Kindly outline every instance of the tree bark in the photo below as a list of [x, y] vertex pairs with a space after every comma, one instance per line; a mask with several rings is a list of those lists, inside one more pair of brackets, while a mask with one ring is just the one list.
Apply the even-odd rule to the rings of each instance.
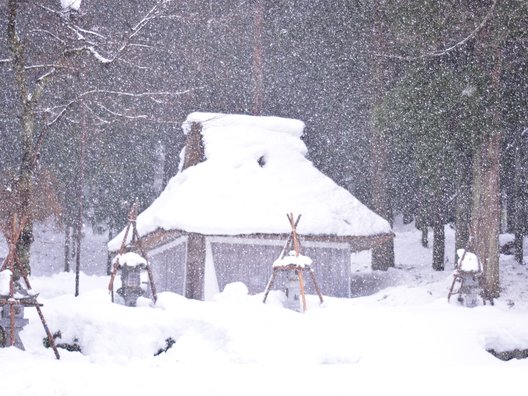
[[444, 225], [438, 222], [433, 228], [433, 261], [432, 266], [434, 270], [439, 271], [444, 271], [445, 247], [445, 232]]
[[421, 243], [422, 247], [427, 248], [429, 247], [428, 240], [428, 228], [426, 225], [422, 225], [420, 229], [421, 233]]
[[475, 154], [473, 184], [473, 200], [471, 218], [471, 237], [474, 249], [482, 265], [484, 276], [483, 289], [484, 297], [491, 300], [498, 297], [500, 293], [499, 272], [499, 242], [498, 238], [500, 231], [500, 188], [499, 183], [500, 165], [501, 134], [498, 129], [495, 133], [491, 133], [484, 137], [479, 149]]
[[456, 205], [455, 212], [455, 258], [457, 249], [464, 249], [468, 248], [470, 223], [471, 217], [471, 206], [472, 202], [471, 187], [471, 165], [470, 154], [466, 152], [465, 153], [463, 148], [459, 156], [457, 171], [458, 172]]
[[17, 186], [19, 195], [18, 200], [18, 207], [15, 209], [19, 218], [27, 217], [28, 221], [19, 239], [16, 243], [17, 253], [21, 264], [29, 274], [31, 269], [29, 264], [30, 256], [30, 248], [33, 241], [33, 229], [31, 213], [32, 189], [33, 161], [33, 140], [35, 124], [35, 117], [33, 101], [30, 98], [27, 81], [27, 77], [25, 63], [24, 47], [17, 34], [16, 25], [18, 10], [18, 0], [9, 0], [8, 7], [8, 22], [7, 33], [12, 60], [12, 67], [13, 71], [20, 104], [21, 136], [21, 161]]
[[521, 134], [518, 133], [515, 140], [514, 176], [513, 201], [513, 229], [515, 237], [514, 244], [514, 251], [515, 259], [519, 264], [523, 264], [523, 236], [525, 229], [525, 209], [524, 204], [525, 198], [522, 190], [526, 188], [524, 175], [525, 171], [525, 166], [521, 158], [524, 151]]
[[70, 254], [72, 242], [72, 227], [68, 225], [67, 225], [65, 229], [64, 250], [64, 271], [66, 272], [70, 272], [70, 258], [71, 258]]
[[523, 233], [521, 232], [515, 232], [514, 247], [514, 251], [515, 259], [519, 264], [523, 264], [524, 263], [523, 250]]
[[[107, 275], [111, 275], [112, 271], [112, 256], [109, 250], [108, 249], [107, 256], [107, 262], [106, 271]], [[111, 241], [114, 237], [113, 222], [111, 222], [109, 226], [108, 237], [108, 241]]]
[[21, 141], [21, 159], [17, 183], [18, 199], [18, 206], [14, 209], [19, 218], [27, 218], [26, 224], [16, 245], [18, 256], [21, 264], [29, 274], [31, 273], [30, 262], [30, 250], [33, 239], [33, 179], [37, 164], [37, 154], [38, 148], [34, 144], [36, 116], [36, 107], [47, 83], [51, 78], [53, 71], [38, 80], [33, 91], [29, 90], [24, 43], [20, 40], [17, 30], [18, 0], [8, 0], [7, 37], [11, 58], [11, 64], [14, 76], [16, 90], [18, 94]]
[[262, 115], [263, 103], [263, 54], [262, 35], [264, 15], [263, 0], [256, 0], [253, 39], [253, 57], [252, 61], [253, 83], [253, 115]]
[[[374, 57], [372, 62], [374, 72], [372, 85], [373, 84], [370, 135], [371, 151], [371, 208], [378, 214], [392, 224], [392, 214], [389, 185], [388, 168], [388, 149], [386, 136], [379, 126], [375, 124], [373, 114], [376, 107], [382, 102], [385, 89], [385, 79], [386, 71], [384, 62], [381, 57]], [[386, 271], [390, 267], [394, 267], [394, 242], [392, 238], [390, 241], [372, 250], [372, 269]], [[381, 21], [381, 16], [376, 13], [374, 24], [374, 37], [376, 49], [382, 54], [384, 46], [383, 27]]]
[[81, 104], [81, 142], [79, 164], [79, 177], [77, 189], [78, 210], [76, 222], [76, 245], [75, 268], [75, 296], [78, 296], [80, 291], [79, 286], [80, 279], [81, 255], [82, 227], [83, 229], [83, 212], [84, 190], [84, 182], [85, 162], [87, 139], [86, 111], [82, 102]]

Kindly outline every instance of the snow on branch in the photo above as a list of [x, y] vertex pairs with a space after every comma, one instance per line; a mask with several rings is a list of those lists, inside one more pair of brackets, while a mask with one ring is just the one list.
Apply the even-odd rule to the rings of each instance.
[[[156, 97], [171, 96], [177, 96], [186, 94], [198, 90], [205, 88], [203, 87], [198, 87], [196, 88], [191, 88], [186, 90], [173, 92], [133, 92], [119, 91], [95, 89], [83, 92], [74, 99], [65, 104], [45, 109], [44, 111], [52, 114], [53, 118], [46, 125], [51, 126], [61, 119], [71, 106], [79, 102], [86, 97], [101, 95], [109, 95], [122, 96], [134, 98], [148, 98], [159, 104], [159, 101], [155, 99]], [[124, 115], [114, 112], [117, 115], [127, 118], [132, 118], [137, 119], [142, 118], [146, 119], [148, 117], [138, 116], [129, 116], [125, 117]], [[112, 114], [111, 110], [105, 108], [103, 109]], [[99, 106], [103, 107], [100, 103]]]
[[429, 56], [442, 56], [463, 45], [477, 34], [486, 25], [488, 21], [491, 17], [496, 6], [499, 0], [494, 0], [488, 12], [485, 17], [482, 21], [470, 34], [460, 41], [453, 45], [440, 51], [434, 52]]
[[69, 66], [62, 65], [58, 64], [35, 64], [37, 65], [33, 65], [25, 66], [25, 70], [40, 69], [51, 69], [49, 68], [56, 69], [74, 69], [73, 67]]
[[96, 89], [88, 91], [81, 93], [78, 97], [79, 99], [86, 96], [100, 94], [107, 94], [120, 96], [135, 97], [140, 98], [140, 97], [163, 96], [176, 96], [186, 94], [191, 92], [195, 90], [202, 89], [204, 87], [192, 88], [183, 91], [169, 92], [136, 92], [138, 93], [122, 91], [106, 90]]
[[35, 30], [31, 30], [30, 33], [41, 33], [54, 39], [62, 44], [65, 44], [65, 41], [61, 38], [52, 32], [48, 30], [44, 29], [33, 29]]
[[103, 105], [99, 103], [98, 102], [98, 106], [105, 111], [110, 114], [117, 117], [133, 120], [142, 119], [146, 119], [149, 118], [145, 115], [131, 115], [114, 111]]
[[94, 46], [83, 47], [98, 60], [98, 61], [104, 64], [112, 63], [117, 57], [117, 53], [114, 57], [109, 58], [102, 55], [96, 50]]
[[[91, 45], [83, 48], [91, 53], [98, 61], [104, 64], [108, 64], [114, 62], [127, 48], [133, 44], [132, 40], [153, 20], [160, 17], [163, 10], [166, 5], [170, 4], [174, 0], [159, 0], [136, 25], [132, 27], [131, 32], [124, 40], [115, 53], [110, 56], [105, 56], [93, 45]], [[77, 27], [74, 27], [79, 40], [87, 41], [82, 33], [96, 34], [95, 32], [82, 30]]]
[[106, 39], [107, 38], [103, 35], [99, 33], [92, 30], [84, 29], [78, 26], [74, 25], [70, 26], [77, 31], [83, 33], [95, 36], [102, 39]]
[[154, 5], [148, 13], [132, 28], [132, 32], [138, 32], [145, 27], [148, 23], [150, 21], [155, 18], [159, 16], [159, 13], [160, 9], [166, 5], [172, 2], [174, 0], [161, 0], [155, 5]]
[[417, 56], [408, 56], [390, 55], [377, 53], [374, 55], [381, 57], [410, 61], [422, 59], [432, 57], [440, 57], [448, 54], [452, 51], [464, 45], [471, 39], [477, 35], [486, 25], [491, 18], [498, 2], [498, 0], [494, 0], [489, 10], [484, 18], [479, 25], [464, 38], [463, 39], [448, 47], [441, 50], [427, 53]]

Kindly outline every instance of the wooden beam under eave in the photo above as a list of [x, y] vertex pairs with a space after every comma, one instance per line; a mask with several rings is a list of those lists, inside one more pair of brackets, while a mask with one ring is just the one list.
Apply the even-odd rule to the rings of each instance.
[[[352, 252], [368, 250], [381, 245], [389, 241], [394, 238], [394, 232], [364, 236], [348, 236], [326, 235], [304, 235], [300, 234], [301, 241], [327, 242], [334, 243], [349, 243]], [[145, 248], [150, 250], [162, 245], [174, 239], [183, 235], [191, 235], [183, 230], [168, 230], [159, 229], [141, 238]], [[253, 234], [223, 235], [215, 235], [213, 236], [243, 238], [252, 238], [268, 240], [286, 240], [290, 234], [272, 234], [257, 233]]]

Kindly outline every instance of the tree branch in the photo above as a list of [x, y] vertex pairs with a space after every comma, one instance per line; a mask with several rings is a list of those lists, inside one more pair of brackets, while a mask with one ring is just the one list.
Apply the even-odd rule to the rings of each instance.
[[143, 119], [143, 120], [147, 119], [147, 115], [129, 115], [122, 113], [117, 112], [112, 110], [105, 106], [99, 103], [97, 103], [98, 106], [105, 111], [110, 114], [114, 116], [131, 120]]
[[122, 53], [130, 46], [133, 45], [132, 40], [154, 19], [158, 18], [164, 7], [172, 2], [174, 0], [159, 0], [157, 4], [152, 7], [147, 13], [131, 30], [132, 31], [121, 44], [114, 54], [110, 56], [105, 56], [96, 48], [96, 44], [88, 42], [82, 33], [87, 33], [95, 35], [103, 39], [104, 37], [92, 31], [85, 30], [75, 26], [70, 26], [70, 28], [76, 32], [78, 40], [87, 42], [89, 45], [81, 48], [81, 50], [86, 50], [96, 58], [100, 62], [104, 64], [108, 64], [112, 63], [119, 58]]
[[425, 53], [421, 55], [415, 56], [404, 56], [385, 54], [374, 53], [375, 56], [387, 58], [392, 59], [396, 59], [400, 60], [411, 61], [423, 59], [433, 57], [439, 57], [444, 56], [467, 43], [471, 39], [477, 35], [485, 26], [491, 18], [497, 4], [499, 0], [494, 0], [489, 10], [484, 18], [479, 25], [464, 38], [463, 39], [448, 47], [434, 52]]
[[[205, 88], [203, 87], [198, 87], [196, 88], [191, 88], [183, 91], [169, 92], [142, 92], [136, 93], [120, 91], [104, 90], [96, 89], [84, 92], [80, 94], [74, 99], [69, 101], [68, 103], [50, 108], [44, 109], [44, 112], [50, 113], [54, 116], [47, 125], [51, 126], [61, 119], [70, 107], [76, 103], [80, 102], [85, 97], [100, 95], [112, 95], [136, 98], [149, 98], [157, 103], [155, 97], [170, 96], [177, 96], [186, 94], [198, 90]], [[54, 110], [60, 110], [56, 114]]]

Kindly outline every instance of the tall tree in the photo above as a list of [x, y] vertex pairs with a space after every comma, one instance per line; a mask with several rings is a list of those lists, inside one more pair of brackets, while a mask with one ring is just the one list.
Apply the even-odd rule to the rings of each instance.
[[[74, 105], [82, 101], [89, 108], [92, 116], [103, 122], [118, 118], [146, 118], [144, 114], [139, 115], [133, 106], [157, 96], [171, 96], [175, 92], [137, 92], [138, 85], [123, 84], [123, 79], [107, 80], [106, 88], [94, 87], [93, 81], [97, 75], [100, 81], [110, 70], [114, 72], [118, 69], [131, 71], [121, 66], [133, 63], [140, 53], [150, 47], [141, 45], [141, 35], [151, 23], [167, 13], [171, 0], [158, 0], [134, 9], [135, 17], [132, 26], [127, 19], [124, 30], [117, 33], [107, 28], [110, 24], [100, 29], [91, 17], [93, 13], [78, 12], [67, 7], [60, 9], [61, 2], [50, 0], [27, 1], [11, 0], [0, 4], [0, 12], [6, 16], [6, 40], [0, 44], [10, 54], [2, 60], [3, 73], [9, 76], [8, 92], [15, 95], [15, 101], [7, 100], [2, 105], [15, 108], [18, 115], [19, 125], [9, 124], [10, 129], [18, 129], [18, 139], [20, 146], [20, 155], [16, 159], [18, 170], [19, 215], [30, 215], [30, 208], [34, 203], [33, 184], [38, 180], [41, 148], [45, 144], [50, 131], [56, 132], [61, 120], [75, 121]], [[32, 219], [30, 218], [17, 246], [22, 261], [29, 268], [29, 250], [32, 240]], [[93, 71], [78, 82], [74, 77], [80, 68]], [[113, 89], [110, 82], [122, 83]], [[122, 58], [130, 63], [120, 62]], [[104, 12], [98, 16], [105, 16]]]

